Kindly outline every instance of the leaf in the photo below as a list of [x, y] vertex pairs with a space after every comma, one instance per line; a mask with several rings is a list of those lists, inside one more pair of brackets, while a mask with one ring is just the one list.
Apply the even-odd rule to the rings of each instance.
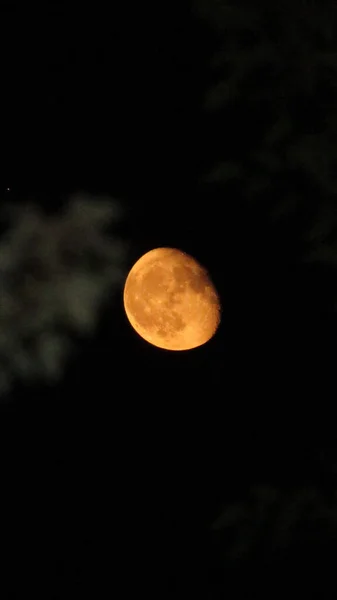
[[221, 182], [223, 183], [231, 180], [240, 178], [243, 174], [243, 168], [236, 163], [228, 161], [224, 161], [218, 163], [205, 178], [205, 181], [215, 183]]
[[242, 505], [224, 507], [223, 511], [213, 524], [211, 528], [213, 530], [219, 530], [227, 528], [242, 522], [246, 518], [247, 514], [246, 508]]

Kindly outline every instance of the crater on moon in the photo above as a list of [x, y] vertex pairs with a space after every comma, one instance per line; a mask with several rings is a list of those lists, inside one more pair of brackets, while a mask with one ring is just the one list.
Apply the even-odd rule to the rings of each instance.
[[208, 341], [214, 334], [220, 322], [220, 304], [218, 295], [206, 270], [190, 256], [176, 249], [166, 248], [159, 248], [149, 252], [139, 259], [132, 268], [127, 278], [124, 289], [124, 307], [129, 320], [134, 329], [147, 341], [162, 348], [174, 350], [183, 350], [193, 348], [201, 345]]

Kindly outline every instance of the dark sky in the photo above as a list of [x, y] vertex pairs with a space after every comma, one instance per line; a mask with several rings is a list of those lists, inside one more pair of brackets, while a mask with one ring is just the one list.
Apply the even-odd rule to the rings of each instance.
[[[244, 598], [281, 593], [276, 582], [295, 574], [308, 585], [307, 598], [325, 597], [313, 582], [324, 563], [328, 582], [330, 558], [336, 550], [327, 534], [306, 551], [299, 532], [293, 546], [268, 561], [262, 540], [247, 559], [222, 559], [224, 541], [214, 540], [209, 529], [224, 503], [240, 503], [252, 487], [260, 484], [284, 491], [312, 487], [330, 499], [336, 486], [335, 397], [336, 279], [337, 252], [335, 248], [336, 214], [335, 155], [337, 62], [334, 29], [336, 12], [304, 2], [283, 2], [273, 11], [267, 2], [256, 2], [254, 8], [242, 1], [230, 10], [217, 12], [216, 1], [150, 7], [128, 5], [108, 7], [51, 3], [22, 6], [15, 2], [2, 9], [2, 144], [1, 195], [15, 203], [33, 197], [46, 211], [57, 212], [68, 194], [79, 189], [92, 194], [106, 193], [121, 200], [128, 214], [120, 233], [130, 246], [129, 267], [144, 252], [158, 246], [175, 246], [193, 255], [208, 268], [221, 295], [223, 310], [221, 328], [211, 343], [190, 352], [172, 353], [158, 350], [137, 337], [125, 319], [121, 296], [102, 316], [96, 337], [84, 343], [59, 387], [18, 387], [4, 410], [2, 460], [5, 541], [11, 596], [4, 585], [3, 598], [26, 598], [30, 589], [45, 598], [89, 598], [121, 593], [177, 598], [189, 596]], [[272, 574], [269, 589], [263, 569]]]

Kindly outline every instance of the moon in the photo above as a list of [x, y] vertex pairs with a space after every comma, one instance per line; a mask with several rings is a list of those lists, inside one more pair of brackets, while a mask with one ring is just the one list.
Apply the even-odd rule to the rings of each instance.
[[157, 248], [146, 253], [135, 263], [128, 275], [125, 283], [123, 298], [125, 311], [129, 321], [136, 332], [149, 343], [160, 348], [168, 350], [188, 350], [201, 346], [211, 339], [219, 326], [221, 306], [218, 294], [206, 269], [201, 266], [193, 257], [175, 248]]

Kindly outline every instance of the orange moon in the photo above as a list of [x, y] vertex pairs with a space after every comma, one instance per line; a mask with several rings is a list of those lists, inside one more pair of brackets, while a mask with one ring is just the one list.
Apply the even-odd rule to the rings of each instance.
[[123, 298], [125, 311], [129, 321], [136, 332], [149, 343], [160, 348], [168, 350], [187, 350], [195, 348], [204, 344], [212, 338], [216, 331], [220, 322], [220, 302], [218, 294], [206, 270], [191, 256], [177, 249], [171, 248], [157, 248], [145, 254], [135, 263], [126, 279]]

